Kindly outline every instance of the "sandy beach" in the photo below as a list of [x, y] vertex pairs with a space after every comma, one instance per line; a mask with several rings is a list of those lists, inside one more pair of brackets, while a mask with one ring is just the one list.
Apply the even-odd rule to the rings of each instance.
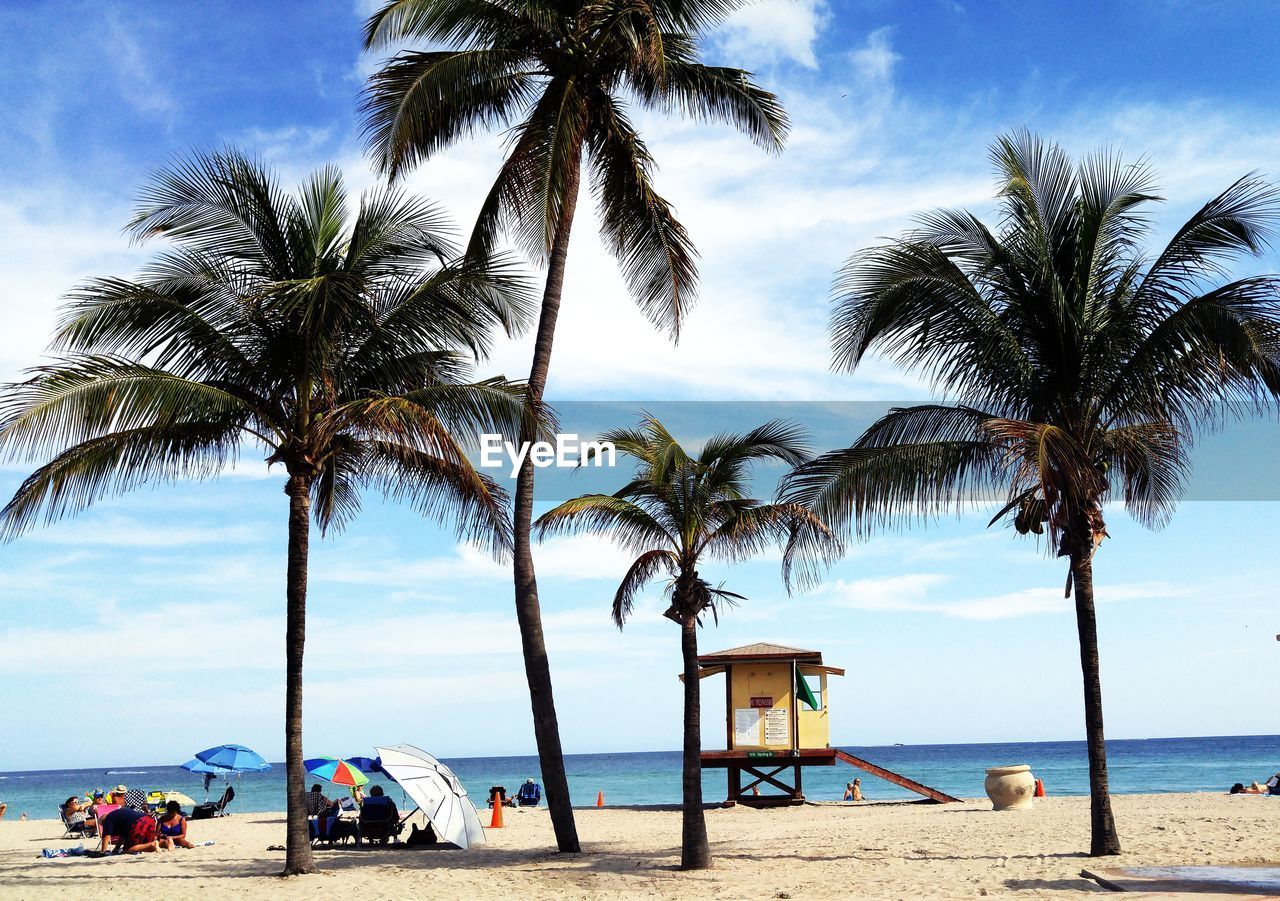
[[[345, 897], [365, 900], [429, 895], [438, 898], [704, 898], [965, 897], [1011, 895], [1065, 898], [1101, 890], [1079, 874], [1092, 861], [1080, 851], [1088, 845], [1087, 798], [1046, 798], [1029, 811], [995, 813], [985, 799], [957, 805], [813, 805], [777, 810], [713, 809], [707, 815], [715, 863], [711, 872], [677, 872], [678, 811], [614, 808], [580, 810], [577, 816], [585, 853], [572, 856], [554, 855], [549, 821], [545, 809], [510, 811], [504, 829], [488, 831], [488, 845], [474, 850], [318, 850], [321, 875], [283, 880], [275, 876], [284, 854], [265, 849], [284, 840], [281, 814], [244, 814], [192, 825], [192, 839], [216, 844], [191, 850], [104, 860], [39, 858], [41, 848], [76, 845], [59, 839], [55, 821], [0, 822], [0, 895], [7, 897], [225, 897]], [[1201, 794], [1116, 796], [1113, 803], [1126, 853], [1101, 865], [1250, 864], [1280, 860], [1280, 799]]]

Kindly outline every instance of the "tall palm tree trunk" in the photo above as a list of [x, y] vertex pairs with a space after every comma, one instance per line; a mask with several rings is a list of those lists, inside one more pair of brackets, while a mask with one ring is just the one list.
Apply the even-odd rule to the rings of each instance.
[[316, 872], [310, 841], [304, 798], [304, 774], [302, 732], [303, 702], [302, 682], [305, 630], [310, 518], [310, 485], [305, 477], [291, 474], [285, 490], [290, 500], [287, 567], [286, 683], [285, 738], [287, 794], [287, 837], [284, 876]]
[[1086, 736], [1090, 778], [1091, 812], [1091, 856], [1118, 855], [1121, 849], [1112, 814], [1108, 783], [1098, 645], [1092, 574], [1092, 561], [1089, 549], [1071, 553], [1071, 563], [1084, 690]]
[[681, 625], [681, 640], [683, 660], [684, 728], [682, 782], [683, 795], [681, 869], [703, 869], [712, 867], [703, 808], [700, 733], [700, 683], [698, 670], [697, 627], [696, 617], [688, 617]]
[[[518, 474], [514, 503], [514, 543], [513, 566], [516, 614], [520, 632], [541, 771], [558, 848], [562, 852], [576, 853], [580, 851], [561, 744], [548, 658], [542, 626], [536, 576], [531, 550], [531, 531], [534, 496], [534, 468], [526, 459]], [[564, 199], [549, 259], [547, 275], [527, 390], [527, 414], [521, 430], [522, 444], [537, 440], [537, 413], [540, 409], [549, 369], [562, 291], [568, 248], [580, 181], [579, 160], [574, 160], [567, 178]]]

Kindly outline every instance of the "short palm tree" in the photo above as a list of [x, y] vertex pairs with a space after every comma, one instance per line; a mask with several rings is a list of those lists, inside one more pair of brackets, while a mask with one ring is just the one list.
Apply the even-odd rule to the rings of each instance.
[[[748, 72], [700, 63], [698, 37], [750, 0], [565, 0], [390, 0], [367, 21], [365, 39], [368, 49], [409, 41], [459, 48], [401, 52], [372, 77], [366, 95], [367, 131], [379, 167], [392, 178], [482, 127], [510, 126], [509, 153], [482, 207], [471, 242], [472, 251], [485, 254], [505, 228], [537, 259], [547, 261], [547, 275], [528, 384], [530, 414], [540, 408], [549, 371], [569, 244], [584, 164], [588, 167], [605, 241], [619, 261], [637, 303], [652, 322], [676, 337], [696, 287], [695, 248], [668, 202], [653, 187], [654, 160], [630, 117], [628, 104], [732, 124], [767, 150], [780, 150], [788, 125], [778, 98], [754, 84]], [[514, 600], [522, 639], [538, 750], [559, 850], [579, 851], [560, 742], [530, 543], [535, 469], [526, 465], [519, 470], [514, 500]]]
[[614, 622], [622, 629], [642, 591], [655, 579], [666, 576], [669, 606], [664, 615], [681, 626], [684, 704], [682, 869], [711, 867], [702, 796], [697, 628], [708, 613], [717, 618], [723, 606], [743, 597], [710, 584], [700, 575], [699, 566], [707, 559], [743, 561], [774, 545], [783, 546], [783, 577], [790, 589], [793, 575], [806, 583], [817, 576], [819, 566], [839, 546], [824, 523], [797, 503], [764, 503], [749, 496], [752, 465], [781, 462], [792, 467], [809, 459], [802, 432], [795, 425], [775, 420], [744, 434], [722, 434], [712, 437], [695, 456], [686, 451], [657, 419], [645, 417], [638, 428], [607, 432], [599, 438], [639, 461], [633, 480], [613, 495], [585, 495], [565, 502], [538, 518], [539, 537], [570, 532], [601, 532], [637, 556], [615, 593], [612, 611]]
[[1255, 177], [1243, 177], [1197, 211], [1153, 258], [1142, 251], [1155, 191], [1149, 168], [1100, 152], [1074, 164], [1060, 148], [1026, 133], [1000, 138], [991, 152], [1000, 180], [1000, 220], [993, 230], [967, 212], [941, 211], [925, 216], [918, 231], [853, 256], [838, 278], [831, 327], [836, 367], [852, 371], [872, 349], [929, 378], [948, 402], [894, 409], [870, 427], [852, 447], [820, 456], [795, 474], [785, 495], [809, 506], [826, 521], [866, 532], [878, 526], [899, 526], [1001, 494], [1006, 501], [993, 521], [1009, 516], [1018, 533], [1044, 535], [1050, 552], [1068, 559], [1067, 596], [1074, 595], [1083, 678], [1091, 795], [1092, 855], [1120, 853], [1108, 792], [1092, 564], [1105, 533], [1104, 504], [1114, 496], [1142, 523], [1157, 528], [1173, 513], [1187, 469], [1186, 446], [1195, 428], [1280, 396], [1280, 300], [1274, 276], [1228, 279], [1228, 264], [1242, 254], [1258, 254], [1277, 215], [1277, 193]]
[[499, 427], [513, 435], [524, 411], [520, 387], [498, 380], [467, 382], [470, 361], [485, 355], [493, 328], [516, 328], [529, 301], [522, 282], [503, 260], [463, 259], [450, 244], [442, 215], [429, 204], [386, 190], [367, 193], [352, 219], [341, 175], [331, 167], [313, 173], [295, 194], [284, 193], [263, 166], [231, 150], [189, 160], [159, 174], [144, 191], [129, 230], [137, 239], [165, 235], [175, 243], [134, 280], [96, 279], [72, 294], [54, 342], [60, 358], [6, 389], [0, 404], [0, 447], [12, 455], [44, 460], [0, 513], [4, 535], [11, 537], [35, 522], [77, 512], [104, 495], [149, 483], [214, 476], [251, 444], [285, 469], [288, 518], [285, 741], [288, 796], [287, 874], [314, 871], [303, 799], [302, 680], [310, 519], [323, 530], [340, 526], [357, 511], [362, 486], [411, 502], [427, 515], [451, 518], [464, 536], [504, 554], [510, 534], [503, 492], [471, 467], [462, 440]]

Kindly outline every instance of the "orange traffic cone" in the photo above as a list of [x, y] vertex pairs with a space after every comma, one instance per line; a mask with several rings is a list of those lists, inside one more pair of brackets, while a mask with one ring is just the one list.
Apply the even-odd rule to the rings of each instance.
[[1046, 797], [1046, 794], [1043, 780], [1039, 779], [1035, 779], [1035, 786], [1034, 797]]
[[501, 795], [495, 794], [495, 798], [490, 826], [490, 828], [504, 828], [503, 815], [503, 804]]
[[598, 791], [596, 805], [597, 808], [601, 808], [605, 806], [604, 802], [603, 793], [602, 791]]

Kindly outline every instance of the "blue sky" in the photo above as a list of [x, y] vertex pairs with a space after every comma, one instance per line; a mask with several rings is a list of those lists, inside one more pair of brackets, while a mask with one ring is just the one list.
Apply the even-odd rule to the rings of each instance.
[[[934, 205], [991, 209], [986, 147], [1001, 130], [1028, 125], [1079, 153], [1105, 144], [1150, 159], [1167, 197], [1156, 236], [1246, 171], [1280, 172], [1276, 29], [1249, 3], [1070, 4], [761, 0], [708, 41], [710, 58], [751, 68], [784, 97], [796, 126], [786, 154], [771, 159], [725, 129], [640, 117], [661, 168], [658, 185], [676, 204], [702, 251], [702, 297], [678, 348], [653, 332], [635, 310], [589, 225], [576, 230], [551, 386], [555, 400], [619, 401], [618, 410], [663, 401], [900, 401], [924, 395], [914, 379], [874, 360], [853, 377], [828, 372], [824, 330], [831, 274], [846, 256]], [[373, 61], [358, 54], [364, 3], [343, 3], [7, 3], [0, 11], [0, 91], [7, 103], [0, 139], [0, 379], [39, 361], [61, 294], [86, 276], [130, 274], [153, 252], [120, 236], [134, 189], [147, 174], [184, 150], [234, 143], [268, 158], [290, 182], [321, 162], [337, 161], [357, 188], [374, 182], [362, 155], [354, 102]], [[0, 768], [164, 762], [219, 741], [243, 741], [278, 759], [282, 749], [284, 501], [280, 477], [249, 457], [219, 481], [141, 491], [0, 548], [0, 697], [7, 716]], [[854, 548], [818, 591], [788, 599], [773, 559], [712, 572], [750, 600], [700, 637], [707, 651], [762, 639], [819, 648], [849, 675], [832, 685], [833, 738], [848, 743], [1061, 739], [1083, 735], [1074, 619], [1062, 598], [1063, 566], [974, 513], [923, 530], [885, 536]], [[347, 533], [314, 544], [307, 694], [308, 754], [407, 739], [445, 755], [530, 753], [533, 743], [507, 574], [436, 527], [374, 498]], [[1097, 570], [1108, 732], [1115, 737], [1280, 732], [1272, 688], [1280, 677], [1273, 542], [1280, 509], [1237, 481], [1233, 493], [1186, 505], [1162, 533], [1145, 532], [1115, 508]], [[678, 635], [651, 596], [623, 635], [609, 624], [608, 603], [628, 560], [601, 540], [577, 539], [540, 548], [540, 579], [565, 744], [570, 752], [677, 748], [679, 737]], [[407, 183], [469, 221], [500, 158], [500, 139], [479, 135], [410, 176]], [[1204, 456], [1215, 477], [1255, 471], [1274, 461], [1274, 427], [1256, 427], [1208, 441]], [[485, 371], [523, 375], [530, 350], [522, 341], [502, 345]], [[128, 725], [87, 744], [75, 724], [107, 721]], [[0, 491], [12, 492], [22, 472], [5, 464]], [[708, 742], [722, 734], [715, 704], [708, 706]], [[1273, 253], [1255, 271], [1280, 271]], [[121, 658], [140, 675], [120, 680]]]

